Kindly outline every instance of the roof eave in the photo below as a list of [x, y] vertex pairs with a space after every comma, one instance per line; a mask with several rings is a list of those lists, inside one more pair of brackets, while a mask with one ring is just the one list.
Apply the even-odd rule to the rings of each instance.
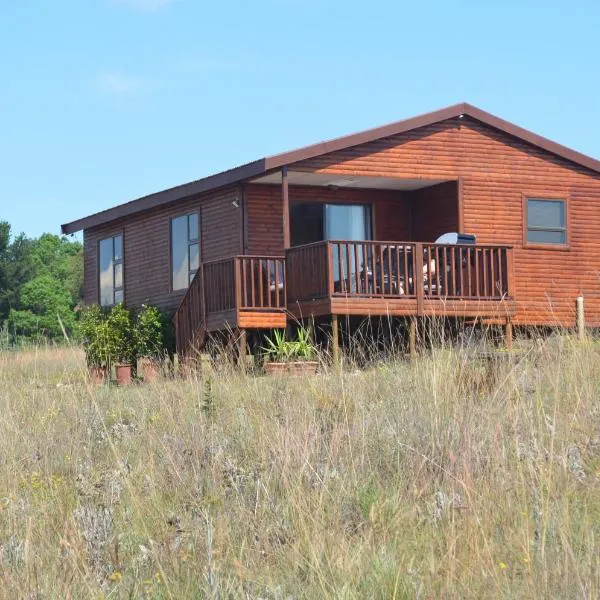
[[69, 234], [100, 225], [122, 217], [168, 204], [175, 201], [195, 196], [204, 192], [214, 190], [245, 181], [245, 180], [265, 173], [265, 158], [247, 164], [179, 186], [151, 194], [71, 222], [61, 225], [62, 234]]

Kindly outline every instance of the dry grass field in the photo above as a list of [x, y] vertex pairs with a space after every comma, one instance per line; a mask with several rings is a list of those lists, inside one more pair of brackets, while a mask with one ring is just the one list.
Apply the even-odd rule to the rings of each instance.
[[329, 372], [307, 379], [253, 377], [222, 368], [201, 376], [125, 388], [89, 386], [85, 379], [83, 354], [78, 350], [35, 350], [0, 354], [0, 597], [11, 598], [236, 598], [283, 600], [305, 598], [597, 598], [600, 594], [600, 346], [563, 335], [532, 343], [514, 360], [477, 361], [465, 350], [437, 349], [410, 363], [392, 361], [360, 371]]

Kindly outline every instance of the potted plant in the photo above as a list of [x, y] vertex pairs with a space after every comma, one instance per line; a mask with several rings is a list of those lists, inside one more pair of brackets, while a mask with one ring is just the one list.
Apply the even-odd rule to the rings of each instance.
[[143, 377], [145, 382], [151, 382], [156, 380], [160, 372], [161, 360], [163, 353], [162, 321], [160, 311], [154, 306], [143, 305], [136, 317], [134, 331], [135, 352], [140, 361], [143, 372]]
[[78, 327], [80, 335], [83, 341], [89, 378], [94, 384], [102, 384], [107, 380], [107, 376], [110, 365], [110, 337], [107, 325], [102, 309], [97, 305], [93, 305], [83, 309], [81, 315]]
[[116, 380], [118, 385], [127, 385], [131, 383], [134, 360], [135, 356], [130, 314], [123, 304], [119, 303], [112, 308], [107, 319], [107, 323], [110, 341], [110, 345], [111, 355], [115, 363]]
[[295, 340], [286, 340], [285, 333], [278, 330], [274, 330], [273, 339], [266, 337], [266, 345], [263, 349], [268, 359], [265, 365], [265, 373], [270, 374], [285, 374], [294, 375], [313, 374], [317, 372], [318, 363], [315, 359], [317, 354], [315, 346], [310, 342], [310, 332], [307, 328], [299, 327]]

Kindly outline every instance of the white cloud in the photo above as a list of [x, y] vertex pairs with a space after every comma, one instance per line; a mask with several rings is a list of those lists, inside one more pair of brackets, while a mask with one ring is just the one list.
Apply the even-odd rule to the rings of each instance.
[[165, 8], [174, 3], [177, 0], [112, 0], [115, 4], [138, 10], [151, 12], [155, 12]]
[[146, 82], [141, 78], [114, 72], [105, 72], [98, 75], [95, 79], [94, 83], [96, 88], [100, 91], [104, 93], [123, 96], [136, 94], [144, 91], [147, 87]]

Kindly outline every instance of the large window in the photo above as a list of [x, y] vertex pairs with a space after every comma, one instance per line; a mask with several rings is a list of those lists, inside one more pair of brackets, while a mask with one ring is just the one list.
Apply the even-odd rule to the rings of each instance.
[[371, 215], [371, 205], [355, 204], [331, 204], [315, 202], [293, 202], [290, 209], [291, 231], [291, 240], [292, 246], [302, 245], [328, 239], [347, 240], [368, 240], [372, 238]]
[[566, 201], [561, 199], [527, 198], [525, 205], [526, 209], [526, 244], [566, 245], [567, 241], [566, 216]]
[[111, 306], [123, 302], [124, 298], [123, 289], [123, 238], [121, 234], [115, 236], [103, 239], [99, 243], [99, 284], [100, 306]]
[[200, 260], [199, 229], [199, 217], [197, 212], [171, 219], [171, 250], [172, 272], [172, 288], [174, 291], [186, 289], [192, 280], [199, 266]]

